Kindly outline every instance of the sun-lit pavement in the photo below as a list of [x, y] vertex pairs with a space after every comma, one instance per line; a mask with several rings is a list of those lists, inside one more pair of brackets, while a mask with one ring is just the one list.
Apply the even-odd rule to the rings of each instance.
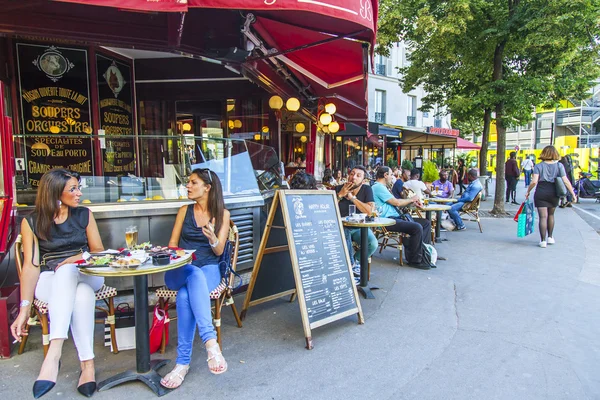
[[[372, 283], [380, 287], [375, 300], [361, 301], [367, 323], [358, 325], [353, 317], [313, 330], [314, 350], [306, 351], [298, 304], [277, 300], [250, 308], [242, 329], [236, 328], [229, 310], [224, 309], [223, 328], [224, 353], [229, 363], [229, 370], [221, 376], [212, 376], [206, 366], [206, 356], [200, 343], [196, 344], [190, 372], [182, 387], [164, 398], [259, 399], [549, 399], [600, 399], [600, 340], [600, 262], [600, 236], [572, 209], [558, 209], [555, 236], [558, 244], [539, 249], [537, 232], [525, 238], [516, 238], [516, 223], [509, 218], [487, 218], [483, 220], [484, 233], [479, 233], [476, 223], [468, 222], [466, 231], [442, 233], [449, 240], [437, 245], [440, 254], [448, 258], [435, 269], [424, 271], [397, 265], [396, 250], [388, 249], [373, 258]], [[31, 398], [31, 386], [37, 374], [42, 356], [40, 331], [34, 328], [26, 353], [0, 362], [0, 393], [19, 399]], [[135, 364], [135, 354], [131, 350], [113, 356], [102, 344], [102, 327], [98, 326], [96, 334], [97, 377], [100, 381]], [[75, 389], [79, 368], [72, 342], [68, 340], [57, 386], [46, 398], [81, 398]], [[153, 394], [141, 383], [130, 383], [94, 395], [99, 399], [124, 399], [153, 398]], [[173, 324], [166, 358], [174, 359], [176, 330]], [[488, 199], [481, 208], [491, 209], [492, 203]], [[236, 300], [239, 307], [244, 299], [238, 296]], [[173, 364], [160, 370], [165, 374]], [[524, 199], [520, 188], [517, 200]]]

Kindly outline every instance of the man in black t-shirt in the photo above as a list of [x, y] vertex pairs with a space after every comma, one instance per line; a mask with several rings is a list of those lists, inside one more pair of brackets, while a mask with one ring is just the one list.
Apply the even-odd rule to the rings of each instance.
[[[372, 189], [365, 181], [366, 171], [364, 167], [360, 166], [355, 166], [348, 176], [348, 183], [336, 186], [335, 189], [338, 199], [338, 205], [341, 217], [347, 217], [349, 214], [349, 205], [356, 205], [356, 213], [365, 213], [370, 215], [374, 208], [374, 201]], [[360, 276], [360, 247], [356, 255], [353, 254], [352, 241], [360, 244], [360, 228], [344, 228], [351, 260], [353, 264], [353, 271], [356, 276]], [[369, 258], [377, 250], [378, 242], [372, 231], [368, 229], [368, 246], [367, 250]]]

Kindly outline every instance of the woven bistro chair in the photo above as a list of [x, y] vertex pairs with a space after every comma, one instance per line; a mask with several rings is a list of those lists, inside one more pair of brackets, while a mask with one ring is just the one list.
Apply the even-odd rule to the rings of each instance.
[[[232, 286], [235, 277], [233, 273], [236, 269], [239, 247], [239, 234], [238, 229], [232, 220], [230, 220], [230, 227], [228, 240], [232, 242], [233, 248], [231, 262], [231, 272], [229, 276], [229, 284], [226, 284], [225, 279], [222, 279], [218, 286], [210, 293], [210, 298], [214, 303], [214, 316], [213, 321], [217, 334], [217, 340], [220, 346], [222, 346], [221, 333], [221, 312], [223, 305], [227, 305], [231, 306], [238, 328], [242, 328], [242, 323], [234, 303]], [[171, 290], [165, 286], [155, 291], [158, 298], [159, 307], [167, 312], [170, 305], [170, 300], [175, 301], [177, 295], [177, 291]], [[161, 354], [165, 352], [166, 346], [166, 326], [163, 326], [163, 331], [160, 350]], [[178, 317], [169, 317], [169, 320], [174, 320]]]
[[[483, 231], [480, 219], [479, 210], [482, 197], [482, 190], [476, 196], [473, 201], [464, 204], [462, 209], [459, 214], [464, 220], [473, 221], [478, 223], [481, 234]], [[469, 218], [462, 217], [463, 215], [467, 215]]]
[[[23, 353], [26, 345], [30, 326], [40, 324], [42, 329], [42, 341], [44, 354], [44, 358], [48, 352], [49, 344], [49, 327], [48, 308], [48, 304], [34, 297], [33, 305], [31, 311], [30, 317], [25, 328], [25, 334], [23, 337], [18, 350], [19, 355]], [[117, 295], [117, 289], [104, 284], [95, 294], [96, 301], [103, 300], [107, 308], [96, 306], [95, 309], [106, 314], [106, 318], [95, 319], [95, 323], [104, 324], [108, 323], [110, 327], [110, 336], [114, 355], [118, 353], [115, 329], [115, 314], [114, 299]], [[19, 280], [21, 277], [23, 266], [22, 239], [22, 235], [18, 234], [15, 243], [15, 261]]]

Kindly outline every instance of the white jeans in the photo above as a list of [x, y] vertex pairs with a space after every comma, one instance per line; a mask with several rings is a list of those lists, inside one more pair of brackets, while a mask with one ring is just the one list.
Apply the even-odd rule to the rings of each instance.
[[95, 309], [95, 291], [101, 288], [104, 283], [104, 278], [85, 275], [81, 273], [74, 264], [67, 264], [62, 266], [55, 272], [47, 271], [41, 273], [35, 291], [35, 298], [48, 303], [50, 324], [50, 331], [49, 340], [58, 339], [67, 339], [70, 325], [74, 342], [77, 349], [80, 361], [90, 360], [94, 358], [93, 345], [93, 338], [95, 319], [94, 313]]

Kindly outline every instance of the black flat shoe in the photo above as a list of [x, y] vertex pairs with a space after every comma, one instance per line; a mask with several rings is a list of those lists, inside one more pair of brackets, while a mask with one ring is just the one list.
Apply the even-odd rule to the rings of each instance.
[[45, 380], [37, 380], [34, 382], [33, 389], [33, 396], [36, 400], [37, 399], [43, 396], [47, 393], [55, 386], [56, 382], [49, 381]]
[[92, 396], [96, 390], [97, 386], [95, 381], [91, 381], [83, 384], [77, 387], [78, 392], [84, 396], [88, 397], [88, 398]]
[[[56, 382], [45, 380], [37, 380], [34, 382], [33, 389], [33, 395], [35, 399], [37, 399], [43, 396], [51, 390], [55, 386]], [[58, 366], [58, 370], [60, 371], [61, 363], [59, 360]]]

